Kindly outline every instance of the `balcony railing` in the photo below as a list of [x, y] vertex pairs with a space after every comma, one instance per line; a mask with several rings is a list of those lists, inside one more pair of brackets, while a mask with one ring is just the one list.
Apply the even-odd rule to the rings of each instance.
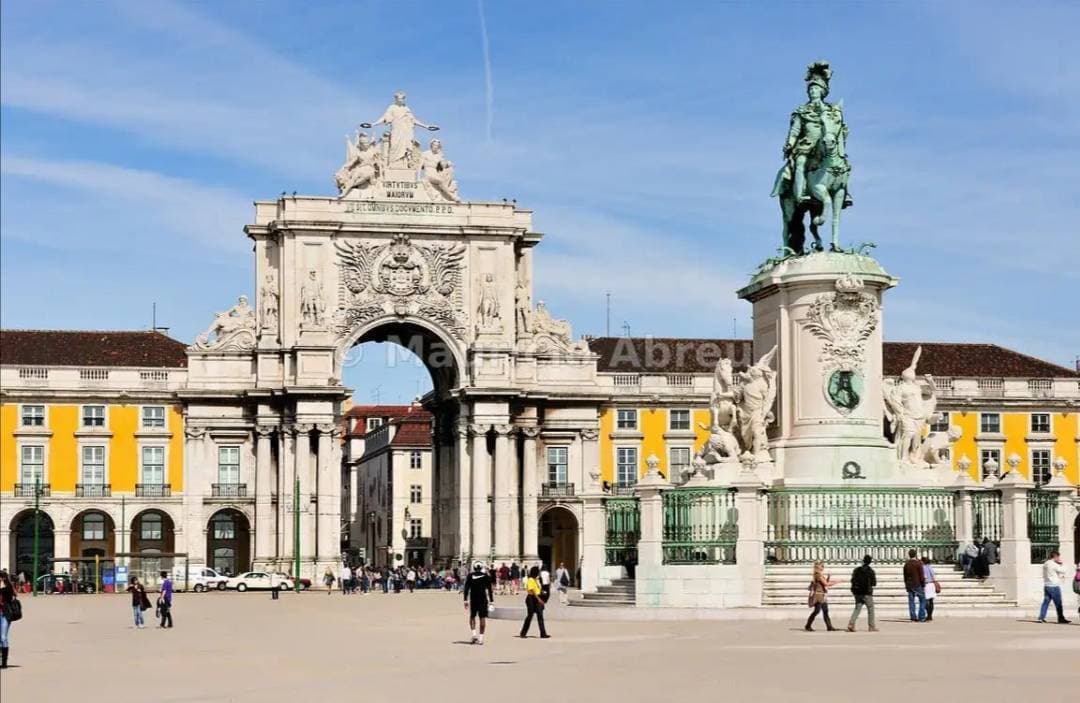
[[46, 497], [50, 496], [50, 484], [46, 483], [37, 484], [33, 483], [16, 483], [14, 486], [14, 497], [34, 498], [35, 494], [35, 487], [39, 488], [41, 497]]
[[247, 497], [247, 485], [244, 483], [214, 483], [212, 486], [212, 497], [217, 498], [243, 498]]
[[572, 483], [567, 483], [546, 483], [541, 486], [541, 497], [573, 497], [575, 494], [575, 485]]
[[612, 495], [619, 496], [636, 496], [636, 484], [615, 484], [611, 486], [610, 491]]
[[111, 497], [111, 484], [80, 483], [76, 485], [76, 497], [88, 498]]
[[171, 497], [171, 484], [142, 484], [136, 484], [136, 497], [158, 498]]

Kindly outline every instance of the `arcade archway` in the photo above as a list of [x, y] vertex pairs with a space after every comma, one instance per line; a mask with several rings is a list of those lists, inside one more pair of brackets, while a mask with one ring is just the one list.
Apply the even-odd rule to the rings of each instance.
[[552, 574], [562, 564], [571, 574], [575, 574], [578, 566], [579, 525], [576, 517], [572, 511], [562, 506], [553, 506], [544, 512], [540, 517], [538, 536], [538, 554], [542, 563], [548, 566]]
[[103, 511], [91, 509], [80, 512], [73, 520], [70, 539], [71, 545], [70, 557], [76, 561], [80, 579], [89, 581], [95, 579], [95, 567], [92, 560], [96, 557], [102, 562], [113, 561], [116, 552], [115, 531], [115, 524], [111, 516]]
[[250, 554], [250, 522], [242, 512], [233, 508], [225, 508], [214, 513], [208, 522], [207, 535], [207, 561], [209, 566], [219, 572], [234, 575], [248, 571], [251, 567]]
[[[14, 516], [10, 524], [10, 534], [9, 551], [10, 557], [9, 572], [14, 576], [23, 571], [29, 581], [33, 573], [35, 510], [24, 510]], [[50, 516], [43, 511], [38, 511], [38, 542], [37, 546], [39, 574], [46, 573], [52, 568], [54, 557], [54, 523]]]

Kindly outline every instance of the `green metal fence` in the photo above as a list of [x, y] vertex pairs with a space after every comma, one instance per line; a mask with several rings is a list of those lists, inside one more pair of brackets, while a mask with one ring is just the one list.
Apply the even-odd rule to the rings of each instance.
[[976, 542], [981, 542], [985, 537], [999, 544], [1003, 533], [1002, 495], [1000, 491], [972, 492], [973, 536]]
[[640, 535], [640, 509], [637, 497], [613, 497], [605, 499], [604, 504], [606, 517], [605, 564], [610, 565], [637, 564], [637, 545]]
[[1041, 563], [1048, 559], [1051, 552], [1059, 549], [1058, 506], [1058, 492], [1035, 489], [1028, 492], [1028, 537], [1031, 543], [1031, 563]]
[[738, 537], [738, 517], [735, 501], [736, 489], [722, 488], [678, 488], [663, 493], [663, 563], [668, 564], [734, 564], [736, 560], [736, 545]]
[[768, 513], [765, 557], [768, 562], [789, 563], [807, 563], [819, 560], [828, 563], [851, 564], [869, 554], [879, 563], [901, 563], [911, 548], [940, 562], [954, 561], [957, 547], [955, 532], [955, 500], [952, 491], [937, 489], [837, 489], [793, 488], [768, 491], [767, 497]]

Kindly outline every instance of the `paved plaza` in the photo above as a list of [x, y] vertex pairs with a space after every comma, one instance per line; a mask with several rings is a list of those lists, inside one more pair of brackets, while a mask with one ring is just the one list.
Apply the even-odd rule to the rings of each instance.
[[383, 700], [392, 695], [448, 701], [582, 701], [695, 700], [706, 694], [732, 700], [825, 701], [873, 699], [877, 702], [941, 699], [992, 701], [1075, 701], [1080, 683], [1080, 625], [1058, 626], [1006, 619], [945, 620], [924, 626], [886, 619], [879, 633], [804, 633], [797, 622], [582, 622], [550, 620], [551, 640], [516, 638], [518, 622], [492, 621], [486, 645], [470, 646], [459, 596], [445, 593], [351, 596], [310, 592], [273, 601], [265, 593], [178, 595], [173, 631], [131, 629], [128, 597], [108, 596], [25, 598], [25, 618], [12, 628], [12, 667], [0, 679], [4, 700], [48, 700], [109, 701], [278, 701]]

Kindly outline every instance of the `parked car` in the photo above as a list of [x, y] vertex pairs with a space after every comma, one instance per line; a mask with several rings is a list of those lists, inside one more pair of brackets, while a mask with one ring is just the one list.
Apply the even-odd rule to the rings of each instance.
[[189, 564], [186, 575], [183, 565], [174, 566], [172, 572], [172, 579], [176, 589], [181, 590], [185, 588], [185, 583], [193, 592], [203, 592], [214, 589], [225, 590], [228, 578], [209, 567], [203, 564]]
[[225, 588], [234, 589], [241, 592], [248, 590], [270, 590], [274, 589], [287, 590], [294, 588], [294, 582], [275, 573], [261, 572], [247, 572], [228, 579]]
[[[76, 584], [68, 574], [46, 574], [38, 577], [38, 591], [45, 594], [58, 593], [74, 593]], [[78, 591], [82, 593], [95, 593], [96, 589], [93, 581], [81, 580], [77, 582]], [[62, 583], [62, 591], [60, 588]]]
[[[300, 577], [299, 583], [302, 590], [307, 590], [311, 588], [312, 583], [311, 579], [304, 577]], [[291, 576], [283, 572], [275, 572], [275, 575], [281, 578], [292, 581], [295, 585], [296, 580]]]

